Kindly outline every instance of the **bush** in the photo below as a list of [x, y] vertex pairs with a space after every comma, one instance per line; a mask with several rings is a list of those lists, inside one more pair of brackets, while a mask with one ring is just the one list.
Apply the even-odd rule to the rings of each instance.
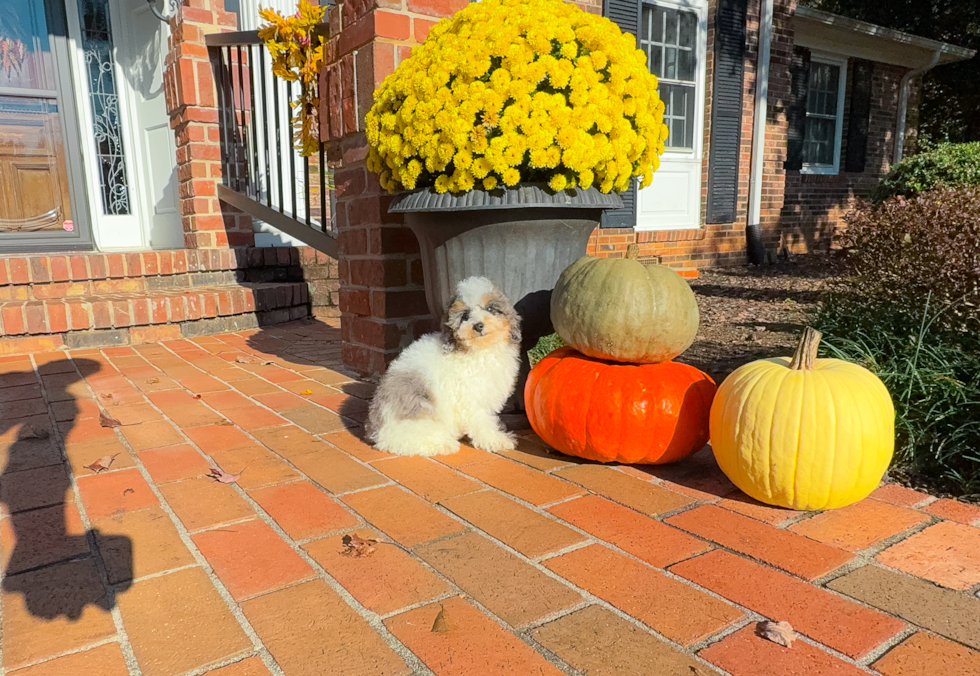
[[898, 196], [910, 197], [939, 187], [954, 188], [980, 186], [980, 142], [959, 144], [942, 144], [929, 151], [905, 159], [893, 167], [883, 179], [873, 195], [873, 199], [879, 203], [891, 197]]
[[826, 354], [862, 364], [880, 376], [893, 396], [897, 416], [896, 468], [917, 482], [962, 495], [980, 496], [980, 235], [980, 188], [954, 190], [942, 189], [923, 193], [909, 200], [897, 196], [875, 207], [869, 205], [848, 217], [848, 228], [842, 235], [849, 276], [835, 283], [814, 320], [815, 327], [824, 332]]
[[[847, 216], [847, 228], [839, 235], [839, 242], [846, 251], [847, 266], [851, 275], [837, 290], [859, 305], [867, 301], [872, 303], [875, 320], [902, 324], [901, 332], [913, 332], [924, 311], [927, 297], [933, 307], [948, 308], [936, 320], [940, 329], [970, 333], [980, 333], [980, 187], [957, 190], [942, 189], [920, 194], [909, 200], [899, 197], [890, 199], [874, 208], [867, 206]], [[892, 311], [884, 312], [884, 306], [893, 307]]]

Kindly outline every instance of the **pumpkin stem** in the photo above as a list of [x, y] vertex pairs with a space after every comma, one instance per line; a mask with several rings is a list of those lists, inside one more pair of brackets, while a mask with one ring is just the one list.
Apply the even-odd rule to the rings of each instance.
[[626, 254], [626, 259], [631, 260], [639, 260], [639, 255], [640, 249], [638, 244], [632, 243], [633, 244], [628, 244]]
[[820, 341], [822, 337], [822, 333], [810, 327], [807, 327], [801, 337], [791, 362], [789, 368], [793, 370], [811, 370], [817, 357], [818, 350]]

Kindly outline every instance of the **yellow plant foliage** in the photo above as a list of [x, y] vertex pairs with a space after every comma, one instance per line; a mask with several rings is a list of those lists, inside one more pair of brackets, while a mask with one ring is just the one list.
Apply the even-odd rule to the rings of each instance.
[[267, 23], [258, 30], [259, 36], [265, 43], [271, 57], [273, 74], [283, 80], [300, 83], [300, 97], [289, 104], [298, 111], [293, 121], [294, 129], [294, 141], [303, 156], [311, 156], [319, 150], [319, 137], [318, 100], [316, 83], [323, 60], [323, 45], [315, 31], [324, 14], [325, 6], [313, 5], [306, 0], [300, 0], [297, 13], [287, 18], [272, 9], [260, 8], [260, 15]]
[[657, 78], [648, 71], [646, 53], [637, 49], [634, 35], [624, 34], [610, 19], [595, 16], [561, 0], [481, 0], [434, 25], [427, 38], [379, 87], [365, 122], [370, 151], [367, 165], [387, 191], [432, 187], [438, 192], [465, 192], [480, 186], [486, 190], [530, 182], [548, 183], [553, 190], [595, 186], [603, 192], [627, 190], [633, 177], [642, 177], [642, 186], [650, 184], [669, 131], [663, 122], [664, 106], [657, 93]]

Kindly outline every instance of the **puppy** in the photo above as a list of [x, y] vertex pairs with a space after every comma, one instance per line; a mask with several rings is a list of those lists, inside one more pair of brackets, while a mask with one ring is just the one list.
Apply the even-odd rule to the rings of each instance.
[[392, 362], [382, 379], [371, 403], [367, 425], [368, 437], [379, 450], [399, 455], [418, 455], [429, 456], [453, 453], [459, 449], [459, 439], [466, 435], [477, 448], [494, 451], [514, 448], [515, 438], [504, 430], [498, 416], [515, 387], [519, 367], [520, 319], [509, 300], [485, 277], [470, 277], [460, 282], [445, 318], [442, 332], [425, 335], [412, 344]]

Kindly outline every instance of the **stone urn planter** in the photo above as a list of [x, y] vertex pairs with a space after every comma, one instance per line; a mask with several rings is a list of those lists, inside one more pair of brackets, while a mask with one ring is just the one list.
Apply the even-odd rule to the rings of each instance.
[[550, 295], [560, 274], [570, 264], [585, 254], [590, 233], [598, 226], [603, 210], [622, 207], [622, 199], [615, 193], [604, 194], [595, 188], [553, 191], [544, 186], [525, 184], [511, 188], [488, 191], [478, 189], [457, 195], [426, 189], [404, 194], [394, 201], [389, 212], [405, 214], [405, 224], [415, 233], [420, 245], [428, 310], [437, 318], [444, 315], [456, 284], [466, 277], [477, 275], [489, 278], [507, 295], [522, 318], [522, 362], [516, 390], [507, 407], [507, 412], [524, 411], [523, 390], [530, 367], [526, 353], [543, 336], [553, 332], [550, 316]]

